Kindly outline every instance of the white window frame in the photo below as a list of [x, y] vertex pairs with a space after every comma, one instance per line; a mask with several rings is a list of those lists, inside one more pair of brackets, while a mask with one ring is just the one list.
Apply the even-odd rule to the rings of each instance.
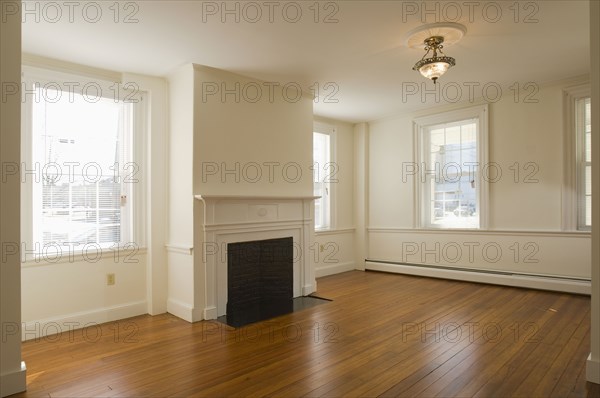
[[583, 137], [578, 134], [578, 118], [576, 106], [577, 101], [591, 96], [591, 89], [589, 83], [586, 83], [569, 87], [563, 89], [564, 136], [564, 177], [562, 195], [562, 229], [565, 231], [577, 231], [590, 232], [592, 227], [582, 226], [581, 213], [579, 207], [582, 203], [585, 188], [583, 180], [584, 176], [580, 166], [582, 153]]
[[479, 228], [457, 228], [437, 227], [427, 223], [425, 212], [429, 210], [429, 205], [425, 206], [424, 202], [426, 195], [421, 173], [423, 164], [426, 160], [425, 149], [424, 135], [426, 128], [437, 125], [462, 121], [463, 120], [478, 119], [477, 140], [477, 161], [480, 171], [482, 166], [488, 164], [488, 128], [489, 124], [488, 117], [488, 104], [484, 104], [440, 113], [413, 119], [413, 156], [418, 172], [413, 176], [414, 186], [414, 228], [420, 229], [475, 230], [484, 230], [488, 228], [489, 200], [489, 185], [480, 172], [475, 174], [475, 183], [477, 187], [477, 208], [479, 215]]
[[[119, 248], [112, 246], [101, 250], [142, 249], [146, 248], [146, 172], [146, 136], [148, 116], [146, 93], [141, 91], [134, 93], [121, 85], [117, 82], [108, 81], [102, 78], [97, 79], [72, 72], [61, 72], [37, 66], [22, 65], [22, 83], [27, 90], [32, 90], [33, 84], [37, 83], [42, 84], [53, 83], [52, 89], [57, 85], [65, 88], [77, 84], [75, 91], [79, 93], [82, 87], [87, 84], [100, 85], [103, 97], [134, 100], [138, 102], [134, 105], [131, 115], [136, 121], [132, 137], [123, 137], [126, 141], [125, 145], [131, 150], [131, 157], [137, 168], [135, 175], [137, 182], [129, 184], [123, 184], [123, 192], [127, 195], [127, 199], [131, 204], [122, 215], [122, 219], [128, 219], [122, 230], [126, 235], [119, 244]], [[27, 250], [22, 252], [22, 259], [24, 263], [33, 261], [38, 262], [44, 253], [34, 253], [30, 251], [35, 247], [34, 228], [34, 191], [33, 180], [30, 176], [21, 183], [21, 236]], [[22, 132], [21, 137], [21, 162], [29, 168], [35, 160], [33, 152], [33, 132], [32, 127], [33, 108], [31, 100], [32, 94], [24, 94], [21, 109]], [[80, 256], [83, 251], [79, 248], [66, 248], [62, 255], [63, 261], [68, 254]], [[91, 90], [89, 95], [95, 95], [96, 91]], [[119, 84], [117, 91], [115, 84]]]
[[[331, 180], [332, 180], [329, 184], [329, 195], [328, 199], [329, 217], [329, 226], [322, 228], [315, 228], [316, 231], [322, 231], [333, 230], [337, 224], [337, 208], [336, 204], [337, 196], [337, 185], [336, 181], [338, 173], [337, 162], [337, 132], [335, 126], [323, 122], [315, 121], [313, 124], [313, 133], [317, 133], [329, 135], [330, 152], [329, 157], [330, 165], [318, 165], [319, 168], [317, 176], [321, 181], [332, 173]], [[313, 167], [317, 167], [313, 160]]]

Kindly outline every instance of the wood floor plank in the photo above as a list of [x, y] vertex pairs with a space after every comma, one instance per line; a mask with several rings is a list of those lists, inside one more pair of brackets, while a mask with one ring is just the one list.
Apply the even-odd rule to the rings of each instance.
[[[507, 331], [513, 324], [517, 324], [527, 318], [528, 312], [513, 310], [493, 313], [483, 318], [481, 323], [482, 327], [471, 346], [469, 350], [465, 350], [458, 356], [452, 359], [453, 366], [443, 366], [445, 374], [425, 389], [418, 393], [429, 396], [451, 396], [466, 384], [482, 378], [487, 379], [490, 374], [484, 375], [481, 368], [486, 367], [486, 371], [499, 362], [496, 353], [505, 356], [510, 349], [515, 349], [513, 340]], [[482, 366], [482, 361], [489, 361], [489, 366]], [[523, 299], [517, 302], [522, 303]]]
[[[464, 326], [482, 313], [485, 309], [475, 309], [461, 315], [450, 313], [443, 317], [437, 318], [434, 323], [421, 325], [421, 332], [416, 336], [412, 335], [406, 339], [401, 355], [402, 361], [387, 371], [396, 373], [401, 372], [407, 377], [398, 383], [396, 378], [384, 378], [383, 383], [387, 382], [388, 389], [383, 391], [383, 396], [394, 396], [403, 394], [414, 385], [430, 375], [450, 358], [454, 356], [470, 343], [468, 328]], [[449, 326], [460, 325], [459, 332], [447, 332]], [[452, 320], [456, 325], [447, 324], [448, 319]], [[376, 393], [378, 390], [373, 390], [368, 393]], [[375, 380], [380, 379], [378, 376], [374, 376]], [[464, 312], [461, 307], [459, 313]], [[383, 387], [379, 384], [376, 388]], [[394, 385], [389, 384], [393, 381]]]
[[[15, 397], [162, 397], [171, 396], [224, 397], [273, 397], [478, 396], [570, 396], [577, 397], [598, 396], [598, 386], [585, 381], [585, 362], [589, 353], [590, 297], [549, 292], [373, 272], [354, 271], [318, 279], [318, 295], [335, 301], [243, 328], [231, 329], [211, 320], [190, 324], [169, 314], [142, 316], [91, 327], [86, 334], [80, 331], [24, 342], [23, 357], [28, 367], [28, 391]], [[495, 325], [504, 331], [501, 339], [483, 335], [484, 325]], [[538, 326], [535, 341], [525, 342], [526, 332], [522, 327], [530, 322]]]
[[[557, 349], [563, 348], [553, 343], [562, 344], [564, 340], [557, 341], [562, 335], [571, 336], [573, 323], [578, 324], [578, 319], [583, 315], [577, 311], [580, 307], [578, 303], [578, 297], [567, 297], [566, 295], [559, 298], [552, 306], [565, 315], [557, 318], [557, 313], [549, 311], [544, 312], [536, 318], [532, 315], [533, 324], [538, 329], [532, 339], [527, 338], [516, 345], [518, 349], [505, 352], [496, 361], [499, 367], [495, 368], [491, 383], [487, 383], [477, 386], [472, 379], [459, 392], [463, 394], [471, 394], [476, 389], [480, 389], [480, 396], [486, 397], [491, 395], [500, 397], [505, 396], [521, 396], [525, 390], [530, 394], [537, 386], [540, 376], [545, 377], [546, 366], [548, 361], [552, 361], [556, 355]], [[508, 367], [508, 372], [502, 372]]]
[[[485, 305], [480, 313], [476, 311], [480, 308], [470, 308], [474, 316], [469, 319], [470, 324], [463, 330], [464, 340], [455, 342], [447, 338], [439, 343], [436, 348], [441, 349], [443, 354], [431, 361], [428, 357], [424, 365], [417, 368], [411, 368], [410, 376], [384, 394], [384, 396], [396, 396], [415, 395], [446, 374], [454, 365], [459, 363], [474, 352], [480, 352], [483, 333], [483, 327], [505, 316], [507, 309], [503, 313], [497, 309], [503, 308], [503, 304], [508, 304], [512, 307], [525, 300], [525, 290], [516, 295], [511, 290], [506, 290], [507, 296], [500, 294], [487, 296], [482, 294], [480, 298], [489, 304]], [[476, 330], [475, 325], [480, 325]]]
[[581, 330], [585, 329], [586, 333], [581, 339], [575, 352], [564, 350], [566, 351], [565, 355], [569, 356], [569, 361], [565, 369], [556, 383], [554, 388], [548, 396], [555, 397], [567, 397], [575, 388], [577, 383], [577, 379], [580, 373], [585, 373], [585, 363], [577, 361], [577, 358], [585, 356], [588, 352], [586, 350], [588, 346], [590, 338], [590, 327], [582, 327]]

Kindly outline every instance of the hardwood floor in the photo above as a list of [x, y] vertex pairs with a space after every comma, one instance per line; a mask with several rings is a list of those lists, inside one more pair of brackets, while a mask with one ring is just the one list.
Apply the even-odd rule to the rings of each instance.
[[141, 316], [23, 343], [23, 357], [28, 367], [28, 392], [16, 396], [27, 397], [240, 396], [338, 396], [543, 397], [600, 397], [600, 386], [585, 382], [585, 364], [590, 348], [590, 297], [381, 273], [354, 271], [318, 279], [318, 295], [335, 301], [235, 330], [213, 321], [190, 324], [171, 315]]

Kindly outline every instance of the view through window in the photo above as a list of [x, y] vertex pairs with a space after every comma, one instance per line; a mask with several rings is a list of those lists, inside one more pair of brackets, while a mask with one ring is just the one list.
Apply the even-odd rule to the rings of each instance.
[[58, 246], [73, 245], [75, 249], [89, 243], [95, 243], [102, 247], [108, 247], [127, 240], [130, 226], [129, 214], [130, 196], [127, 186], [135, 168], [129, 161], [127, 142], [132, 135], [132, 105], [109, 98], [98, 98], [94, 102], [76, 93], [61, 92], [36, 85], [36, 100], [32, 102], [32, 118], [31, 122], [33, 159], [40, 173], [41, 181], [35, 181], [32, 187], [33, 227], [33, 241], [43, 247], [50, 245]]
[[578, 229], [583, 230], [587, 230], [591, 229], [592, 200], [592, 168], [591, 163], [592, 159], [591, 140], [591, 97], [576, 99], [575, 105], [576, 113], [577, 149], [578, 199]]
[[479, 228], [479, 212], [476, 176], [479, 172], [477, 149], [477, 132], [478, 124], [476, 118], [457, 122], [424, 127], [423, 138], [426, 165], [423, 171], [425, 216], [425, 224], [430, 227], [447, 228]]
[[315, 229], [326, 229], [330, 227], [330, 204], [331, 190], [329, 178], [327, 171], [330, 163], [330, 135], [316, 132], [313, 132], [313, 167], [314, 189], [314, 195], [321, 197], [315, 201]]

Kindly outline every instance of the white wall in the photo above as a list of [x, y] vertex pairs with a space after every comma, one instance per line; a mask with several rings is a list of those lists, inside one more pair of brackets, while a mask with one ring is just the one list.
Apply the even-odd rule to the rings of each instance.
[[[413, 118], [472, 105], [467, 103], [435, 106], [426, 111], [400, 115], [369, 123], [369, 197], [369, 210], [368, 257], [372, 260], [464, 268], [580, 279], [585, 280], [577, 285], [576, 291], [589, 292], [591, 242], [589, 233], [569, 232], [562, 231], [561, 218], [561, 202], [563, 174], [563, 89], [582, 79], [572, 79], [541, 86], [536, 96], [537, 103], [515, 103], [511, 91], [497, 102], [489, 104], [489, 162], [497, 162], [504, 172], [499, 181], [489, 184], [489, 230], [465, 232], [414, 230], [416, 224], [414, 179], [408, 177], [404, 183], [401, 175], [403, 162], [413, 162]], [[536, 175], [537, 183], [524, 183], [524, 164], [532, 161], [540, 168]], [[522, 170], [516, 182], [510, 167], [517, 162]], [[384, 270], [394, 270], [394, 264], [373, 267]], [[462, 257], [454, 262], [457, 245], [462, 251]], [[475, 260], [470, 257], [470, 242], [474, 242]], [[495, 253], [498, 248], [502, 251], [499, 256]]]
[[193, 134], [194, 80], [193, 69], [191, 65], [187, 65], [168, 75], [169, 89], [169, 119], [170, 123], [168, 147], [168, 170], [169, 174], [168, 213], [169, 226], [168, 231], [168, 241], [170, 245], [177, 245], [191, 247], [192, 243], [193, 223], [191, 217], [193, 206], [192, 176], [193, 172], [193, 145], [194, 139]]
[[356, 269], [356, 262], [354, 257], [355, 237], [354, 212], [354, 136], [353, 125], [343, 122], [316, 116], [314, 120], [319, 123], [334, 127], [335, 131], [333, 135], [335, 142], [332, 160], [337, 166], [337, 172], [334, 178], [338, 181], [331, 183], [332, 199], [332, 229], [325, 231], [319, 231], [315, 232], [316, 240], [316, 245], [311, 251], [314, 256], [316, 277], [324, 276]]
[[370, 185], [369, 178], [371, 167], [370, 168], [369, 157], [370, 148], [369, 141], [369, 127], [368, 123], [359, 123], [354, 126], [354, 193], [353, 191], [354, 203], [355, 237], [355, 246], [354, 253], [356, 269], [361, 270], [365, 270], [365, 261], [368, 257], [368, 248], [369, 236], [367, 231], [369, 224], [369, 189]]
[[[270, 195], [303, 196], [312, 194], [312, 99], [304, 94], [296, 100], [296, 94], [291, 92], [286, 96], [280, 87], [274, 87], [272, 97], [262, 81], [205, 66], [195, 65], [194, 130], [194, 194], [227, 195]], [[223, 95], [225, 89], [240, 92], [237, 99], [234, 94]], [[267, 163], [272, 163], [273, 174], [270, 179]], [[213, 89], [220, 90], [211, 95]], [[258, 174], [256, 165], [261, 166]], [[224, 171], [231, 170], [231, 174]]]
[[170, 129], [168, 145], [169, 149], [168, 183], [168, 259], [168, 292], [167, 311], [191, 322], [194, 304], [193, 233], [193, 214], [194, 210], [193, 187], [193, 149], [194, 73], [192, 65], [186, 65], [169, 75], [169, 111]]
[[[20, 238], [20, 177], [18, 172], [10, 176], [3, 172], [0, 187], [0, 239], [1, 243], [0, 272], [0, 393], [2, 397], [26, 390], [26, 365], [21, 363], [21, 338], [19, 331], [21, 320], [21, 278], [19, 246]], [[3, 14], [3, 19], [0, 25], [0, 80], [3, 86], [3, 93], [9, 88], [3, 85], [12, 83], [17, 88], [16, 92], [0, 101], [0, 161], [3, 166], [10, 163], [18, 165], [20, 161], [20, 94], [18, 89], [21, 78], [21, 17], [20, 8], [17, 4], [13, 15]]]
[[[105, 71], [79, 65], [27, 55], [23, 61], [34, 66], [58, 70], [63, 72], [86, 75], [103, 81], [108, 76], [113, 76], [123, 83], [134, 83], [142, 91], [146, 92], [147, 112], [145, 144], [146, 162], [140, 166], [139, 176], [143, 176], [145, 213], [139, 215], [146, 229], [140, 232], [145, 241], [135, 242], [139, 250], [133, 251], [123, 250], [117, 253], [105, 250], [100, 253], [101, 257], [97, 260], [93, 252], [87, 259], [79, 255], [70, 256], [66, 251], [56, 264], [51, 258], [41, 258], [37, 263], [34, 259], [23, 264], [21, 273], [22, 283], [22, 339], [32, 339], [67, 330], [80, 328], [95, 324], [148, 313], [155, 314], [166, 312], [167, 281], [165, 241], [166, 237], [166, 166], [167, 108], [167, 85], [165, 79], [154, 77]], [[115, 285], [108, 286], [105, 279], [108, 273], [115, 273]]]
[[[42, 259], [38, 263], [32, 261], [22, 265], [22, 313], [23, 327], [22, 334], [23, 340], [34, 339], [64, 331], [82, 328], [97, 324], [147, 313], [146, 290], [146, 253], [122, 252], [116, 258], [114, 253], [103, 252], [101, 260], [92, 262], [76, 255], [71, 262], [65, 254], [62, 262], [55, 263]], [[106, 273], [115, 273], [115, 285], [107, 286], [106, 281]]]

